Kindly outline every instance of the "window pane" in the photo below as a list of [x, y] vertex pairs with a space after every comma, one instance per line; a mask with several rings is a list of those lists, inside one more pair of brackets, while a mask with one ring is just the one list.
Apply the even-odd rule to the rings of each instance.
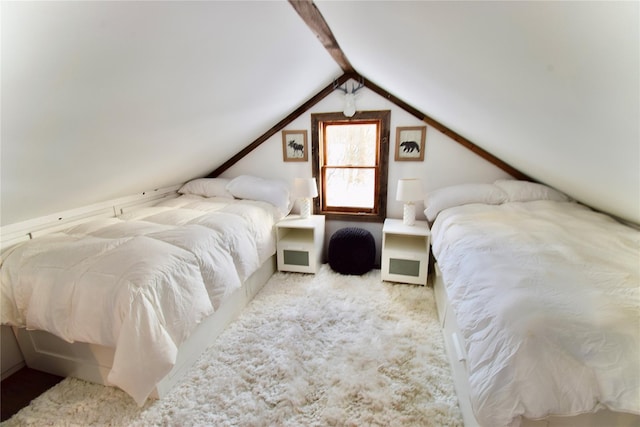
[[327, 125], [325, 129], [326, 158], [325, 163], [330, 166], [338, 165], [361, 166], [372, 166], [376, 165], [377, 142], [377, 124], [371, 124]]
[[346, 220], [357, 218], [358, 220], [383, 221], [386, 216], [386, 197], [387, 179], [389, 148], [390, 110], [382, 111], [358, 111], [353, 118], [346, 118], [342, 112], [324, 113], [311, 113], [311, 119], [313, 132], [311, 132], [313, 160], [313, 175], [318, 177], [319, 195], [319, 213], [326, 215], [329, 219]]
[[371, 169], [327, 168], [325, 180], [326, 186], [326, 206], [333, 206], [361, 208], [371, 209], [374, 207], [375, 189], [375, 169]]

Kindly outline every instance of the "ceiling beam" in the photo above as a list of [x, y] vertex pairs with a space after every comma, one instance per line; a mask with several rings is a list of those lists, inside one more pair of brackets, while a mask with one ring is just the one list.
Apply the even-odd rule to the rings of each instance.
[[361, 80], [367, 88], [393, 103], [437, 130], [489, 162], [518, 179], [532, 181], [533, 179], [522, 172], [518, 170], [486, 151], [456, 132], [436, 120], [425, 114], [363, 77], [352, 77]]
[[340, 47], [330, 28], [319, 10], [312, 0], [288, 0], [298, 14], [316, 36], [331, 56], [342, 69], [344, 73], [351, 73], [355, 71], [353, 67]]
[[481, 148], [451, 129], [413, 107], [370, 81], [354, 71], [342, 75], [333, 82], [324, 88], [282, 120], [246, 147], [209, 174], [208, 178], [216, 177], [220, 175], [275, 134], [283, 129], [298, 117], [334, 91], [336, 85], [341, 85], [351, 79], [362, 82], [367, 88], [401, 108], [445, 135], [507, 173], [518, 179], [533, 181], [531, 177], [518, 170]]
[[471, 151], [518, 179], [532, 180], [527, 175], [509, 165], [436, 120], [419, 111], [393, 95], [361, 76], [355, 70], [340, 47], [326, 21], [312, 0], [289, 0], [289, 2], [344, 72], [343, 79], [339, 84], [351, 78], [363, 82], [365, 86], [436, 129]]
[[340, 47], [326, 21], [312, 0], [288, 0], [294, 9], [320, 41], [327, 51], [342, 69], [344, 74], [323, 89], [270, 129], [265, 133], [212, 172], [206, 177], [217, 177], [236, 163], [245, 156], [282, 129], [310, 108], [335, 90], [336, 85], [340, 85], [351, 79], [363, 82], [366, 87], [424, 122], [463, 146], [494, 165], [518, 179], [532, 180], [529, 176], [514, 168], [446, 126], [411, 106], [357, 73]]

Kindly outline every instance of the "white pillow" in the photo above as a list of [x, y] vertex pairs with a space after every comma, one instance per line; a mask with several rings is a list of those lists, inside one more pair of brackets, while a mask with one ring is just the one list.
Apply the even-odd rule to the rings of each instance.
[[198, 178], [190, 181], [184, 184], [178, 191], [181, 194], [191, 194], [206, 197], [222, 197], [231, 198], [235, 197], [225, 188], [231, 180], [222, 178]]
[[282, 181], [273, 179], [266, 179], [254, 176], [246, 175], [241, 175], [231, 180], [228, 184], [226, 188], [233, 196], [237, 198], [255, 200], [268, 202], [278, 208], [285, 216], [290, 212], [292, 205], [290, 202], [290, 190], [286, 183]]
[[425, 209], [424, 213], [429, 221], [433, 221], [442, 210], [452, 207], [475, 203], [481, 203], [494, 205], [503, 203], [507, 200], [507, 196], [505, 192], [495, 185], [486, 183], [469, 183], [451, 186], [438, 189], [427, 194], [424, 201]]
[[568, 196], [552, 188], [542, 184], [526, 181], [502, 179], [503, 180], [496, 180], [494, 184], [503, 190], [507, 195], [509, 202], [522, 202], [540, 200], [548, 200], [564, 202], [571, 200]]

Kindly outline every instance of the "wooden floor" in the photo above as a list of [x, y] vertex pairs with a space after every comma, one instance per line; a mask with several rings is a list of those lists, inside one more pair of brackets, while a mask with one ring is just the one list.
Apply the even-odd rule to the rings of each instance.
[[0, 383], [0, 403], [1, 421], [7, 420], [21, 409], [26, 406], [35, 398], [64, 379], [58, 376], [31, 369], [25, 367], [7, 378]]

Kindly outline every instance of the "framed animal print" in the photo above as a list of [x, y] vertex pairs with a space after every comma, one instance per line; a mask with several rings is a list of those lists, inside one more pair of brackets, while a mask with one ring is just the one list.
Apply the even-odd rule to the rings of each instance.
[[424, 161], [424, 154], [426, 134], [426, 126], [416, 126], [414, 127], [397, 127], [396, 138], [396, 142], [395, 161]]
[[308, 160], [307, 130], [282, 130], [283, 155], [283, 159], [285, 162], [304, 161]]

